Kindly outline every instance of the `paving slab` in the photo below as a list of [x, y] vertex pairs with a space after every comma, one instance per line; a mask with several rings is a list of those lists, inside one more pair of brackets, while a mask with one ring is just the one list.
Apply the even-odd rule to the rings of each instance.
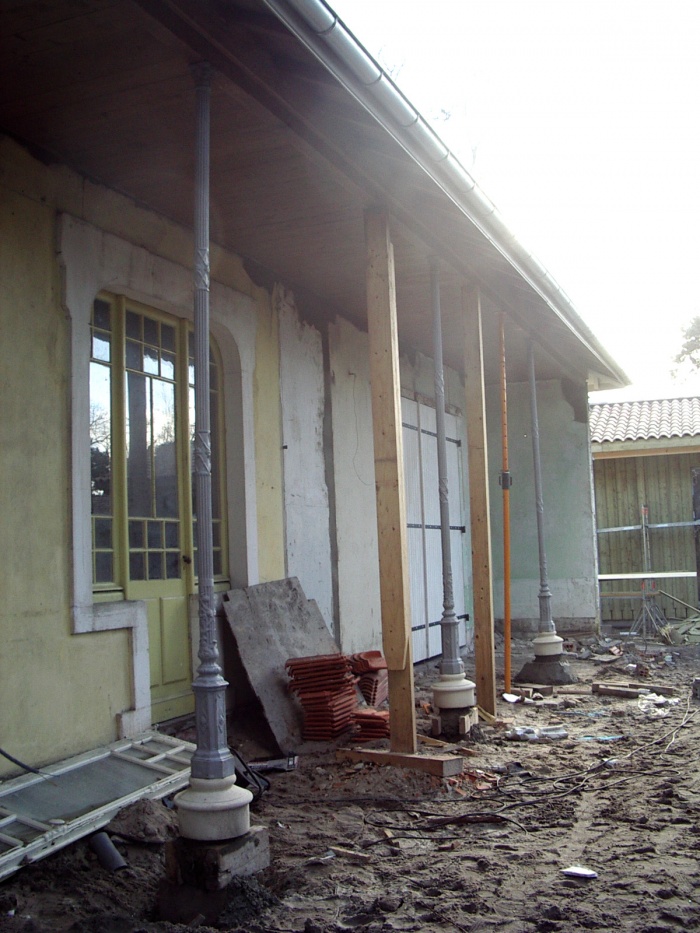
[[339, 650], [315, 601], [307, 599], [297, 577], [285, 579], [229, 591], [224, 597], [223, 608], [252, 689], [260, 704], [280, 751], [286, 754], [295, 751], [302, 741], [302, 713], [300, 704], [290, 691], [285, 662], [291, 658], [304, 658], [316, 655], [337, 655]]

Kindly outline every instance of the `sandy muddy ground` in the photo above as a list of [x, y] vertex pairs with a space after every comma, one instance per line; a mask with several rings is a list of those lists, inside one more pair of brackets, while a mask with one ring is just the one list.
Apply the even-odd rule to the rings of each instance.
[[[700, 671], [697, 649], [650, 646], [642, 658], [637, 647], [618, 657], [608, 653], [569, 662], [583, 685], [596, 681], [647, 681], [675, 687], [678, 704], [642, 710], [638, 700], [561, 693], [541, 703], [511, 705], [500, 699], [498, 712], [507, 726], [481, 726], [475, 738], [460, 744], [467, 770], [458, 778], [441, 780], [420, 772], [336, 761], [333, 749], [300, 754], [297, 771], [271, 775], [271, 790], [253, 806], [253, 822], [269, 827], [273, 863], [267, 871], [230, 886], [226, 911], [215, 921], [199, 916], [190, 926], [157, 919], [158, 890], [164, 875], [164, 841], [172, 831], [173, 814], [162, 804], [144, 806], [126, 814], [119, 830], [130, 839], [119, 843], [130, 867], [113, 875], [101, 868], [83, 841], [0, 883], [0, 929], [11, 931], [75, 931], [81, 933], [123, 933], [196, 929], [325, 933], [333, 931], [501, 931], [505, 933], [594, 930], [664, 933], [700, 930], [700, 772], [700, 703], [689, 695], [693, 679]], [[569, 736], [546, 742], [512, 741], [505, 736], [512, 725], [563, 726]], [[429, 700], [434, 667], [417, 674], [420, 728], [429, 731], [422, 703]], [[561, 872], [574, 865], [596, 872], [597, 878], [578, 879]], [[239, 740], [242, 753], [259, 752], [253, 736]], [[515, 656], [514, 671], [527, 654]]]

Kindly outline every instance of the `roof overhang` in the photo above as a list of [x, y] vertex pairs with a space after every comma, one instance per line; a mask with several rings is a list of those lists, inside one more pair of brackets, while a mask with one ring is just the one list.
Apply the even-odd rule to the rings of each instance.
[[591, 449], [593, 460], [632, 458], [655, 456], [663, 456], [675, 454], [700, 454], [700, 437], [694, 436], [680, 437], [597, 443], [591, 443]]
[[[441, 262], [444, 340], [446, 364], [463, 371], [461, 290], [465, 282], [479, 286], [484, 297], [484, 330], [487, 379], [497, 381], [499, 312], [506, 313], [509, 379], [525, 381], [527, 340], [536, 339], [538, 377], [586, 379], [593, 373], [603, 387], [618, 387], [628, 380], [591, 333], [552, 278], [512, 237], [488, 199], [361, 47], [320, 0], [72, 0], [47, 4], [29, 0], [1, 12], [0, 129], [43, 155], [132, 198], [187, 228], [192, 224], [194, 141], [194, 93], [190, 65], [205, 58], [216, 68], [212, 106], [211, 193], [211, 240], [241, 255], [256, 282], [281, 281], [295, 290], [304, 314], [320, 320], [339, 313], [363, 329], [366, 325], [364, 211], [377, 206], [391, 213], [396, 265], [399, 337], [404, 348], [432, 354], [429, 258], [436, 255]], [[338, 30], [331, 41], [328, 16]]]

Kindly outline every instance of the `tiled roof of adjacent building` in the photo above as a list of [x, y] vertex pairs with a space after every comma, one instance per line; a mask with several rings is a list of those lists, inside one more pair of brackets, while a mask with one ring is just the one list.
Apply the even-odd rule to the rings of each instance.
[[700, 436], [700, 396], [679, 398], [639, 401], [630, 401], [590, 405], [589, 418], [591, 441], [597, 443], [647, 440], [689, 436]]

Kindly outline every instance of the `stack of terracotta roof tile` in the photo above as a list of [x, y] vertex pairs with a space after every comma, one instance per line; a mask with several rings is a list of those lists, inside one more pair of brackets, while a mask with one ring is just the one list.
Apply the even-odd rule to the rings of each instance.
[[288, 659], [285, 665], [291, 681], [290, 686], [299, 698], [304, 711], [303, 739], [308, 740], [331, 741], [350, 729], [357, 704], [357, 696], [349, 659], [341, 654]]
[[386, 661], [380, 651], [367, 651], [350, 656], [353, 673], [359, 677], [358, 686], [367, 704], [374, 707], [381, 705], [388, 697], [388, 674]]
[[390, 734], [389, 711], [382, 711], [374, 709], [368, 709], [364, 710], [357, 710], [354, 715], [355, 729], [353, 735], [353, 740], [363, 742], [388, 737]]

